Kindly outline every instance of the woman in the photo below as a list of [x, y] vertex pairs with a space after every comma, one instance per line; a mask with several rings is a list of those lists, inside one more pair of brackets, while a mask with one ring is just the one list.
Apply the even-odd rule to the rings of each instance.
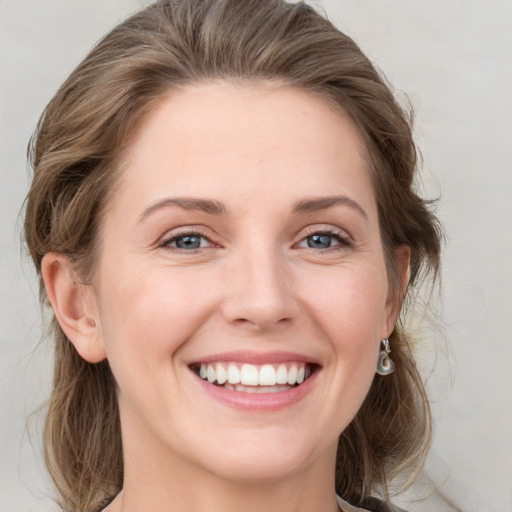
[[398, 320], [402, 303], [427, 272], [437, 275], [441, 237], [436, 219], [412, 188], [417, 158], [408, 119], [377, 72], [355, 43], [306, 5], [274, 0], [165, 0], [146, 8], [108, 34], [69, 77], [46, 109], [32, 144], [33, 183], [27, 199], [25, 230], [28, 247], [41, 278], [41, 300], [50, 302], [54, 312], [55, 374], [45, 433], [46, 462], [59, 493], [63, 511], [220, 511], [243, 510], [311, 511], [396, 510], [389, 504], [387, 482], [399, 473], [414, 473], [420, 468], [431, 437], [429, 409], [407, 337]]

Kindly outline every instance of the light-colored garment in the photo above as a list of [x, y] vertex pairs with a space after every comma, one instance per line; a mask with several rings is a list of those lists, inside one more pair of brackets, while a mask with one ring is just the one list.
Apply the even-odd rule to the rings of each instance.
[[389, 503], [383, 502], [376, 499], [371, 499], [371, 508], [359, 508], [352, 505], [347, 502], [338, 496], [337, 497], [338, 504], [343, 512], [407, 512]]
[[351, 505], [347, 502], [338, 496], [337, 497], [338, 504], [343, 512], [368, 512], [367, 509], [363, 509], [355, 507]]

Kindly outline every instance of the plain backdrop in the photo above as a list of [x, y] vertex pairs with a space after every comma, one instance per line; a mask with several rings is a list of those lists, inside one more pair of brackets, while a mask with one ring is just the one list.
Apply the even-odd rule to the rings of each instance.
[[[330, 18], [358, 42], [395, 87], [401, 102], [410, 101], [416, 113], [416, 134], [423, 153], [423, 191], [428, 197], [440, 197], [439, 212], [449, 238], [444, 251], [443, 286], [439, 308], [441, 318], [434, 327], [418, 323], [418, 354], [428, 380], [436, 422], [436, 433], [432, 453], [424, 476], [409, 495], [418, 498], [434, 485], [438, 490], [432, 497], [407, 505], [412, 512], [453, 510], [441, 502], [440, 494], [464, 512], [512, 512], [512, 124], [512, 0], [325, 0], [322, 4]], [[21, 229], [18, 216], [28, 184], [25, 156], [26, 145], [41, 112], [58, 87], [96, 41], [116, 23], [147, 2], [137, 0], [0, 0], [0, 414], [0, 512], [56, 510], [49, 497], [52, 491], [43, 469], [39, 444], [41, 414], [36, 411], [47, 396], [52, 372], [50, 343], [41, 340], [41, 328], [37, 283], [20, 243]]]

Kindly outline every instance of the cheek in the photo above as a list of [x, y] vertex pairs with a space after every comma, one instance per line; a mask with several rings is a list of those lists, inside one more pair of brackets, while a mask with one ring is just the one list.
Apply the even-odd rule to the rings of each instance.
[[207, 304], [209, 300], [201, 290], [199, 278], [181, 276], [179, 272], [172, 273], [158, 269], [138, 272], [132, 271], [128, 274], [120, 271], [112, 272], [104, 279], [100, 297], [100, 311], [103, 339], [107, 352], [107, 356], [114, 372], [129, 368], [133, 376], [137, 373], [165, 371], [164, 364], [168, 364], [173, 355], [194, 333], [202, 323], [209, 310]]
[[344, 402], [343, 421], [345, 425], [355, 415], [368, 391], [375, 374], [381, 332], [387, 322], [386, 307], [387, 283], [377, 271], [344, 268], [331, 276], [319, 279], [318, 273], [315, 287], [310, 290], [308, 308], [319, 332], [318, 335], [326, 341], [331, 352], [331, 368], [335, 381], [333, 391], [339, 396], [335, 403]]
[[377, 268], [352, 268], [348, 267], [332, 270], [323, 274], [317, 272], [309, 277], [314, 286], [305, 287], [302, 296], [307, 297], [307, 305], [318, 325], [325, 329], [333, 343], [347, 352], [352, 352], [365, 347], [369, 341], [373, 348], [378, 341], [382, 327], [386, 322], [386, 308], [387, 284], [383, 279]]

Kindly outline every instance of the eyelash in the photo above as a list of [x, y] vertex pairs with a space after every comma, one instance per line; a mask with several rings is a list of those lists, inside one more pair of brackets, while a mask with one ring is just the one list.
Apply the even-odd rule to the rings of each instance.
[[[314, 229], [308, 233], [300, 240], [299, 244], [303, 243], [307, 243], [308, 239], [314, 236], [326, 236], [331, 238], [335, 240], [339, 245], [331, 246], [322, 249], [325, 251], [332, 250], [336, 250], [336, 248], [349, 248], [353, 246], [353, 242], [347, 234], [343, 232], [335, 230], [323, 229]], [[318, 250], [309, 246], [306, 248], [313, 250]]]
[[176, 242], [181, 239], [188, 237], [197, 237], [202, 241], [206, 241], [212, 246], [217, 246], [211, 239], [200, 233], [196, 231], [190, 231], [183, 231], [176, 233], [172, 234], [169, 238], [164, 239], [161, 244], [161, 247], [165, 247], [173, 249], [179, 251], [190, 253], [197, 251], [204, 248], [203, 245], [197, 248], [189, 249], [181, 248], [176, 246], [172, 247], [171, 244]]
[[[190, 230], [191, 231], [183, 231], [176, 233], [162, 241], [161, 246], [184, 252], [191, 253], [198, 251], [204, 248], [201, 242], [205, 241], [212, 247], [219, 246], [208, 237], [199, 232]], [[351, 239], [344, 233], [339, 231], [326, 229], [321, 230], [315, 229], [317, 230], [312, 230], [303, 237], [296, 246], [300, 246], [300, 244], [305, 243], [307, 244], [309, 239], [314, 236], [325, 236], [335, 240], [338, 245], [330, 246], [323, 248], [315, 248], [310, 246], [304, 247], [314, 251], [318, 250], [322, 251], [335, 250], [337, 246], [339, 248], [349, 248], [353, 246]], [[189, 249], [170, 245], [187, 237], [195, 237], [200, 239], [200, 246]]]

